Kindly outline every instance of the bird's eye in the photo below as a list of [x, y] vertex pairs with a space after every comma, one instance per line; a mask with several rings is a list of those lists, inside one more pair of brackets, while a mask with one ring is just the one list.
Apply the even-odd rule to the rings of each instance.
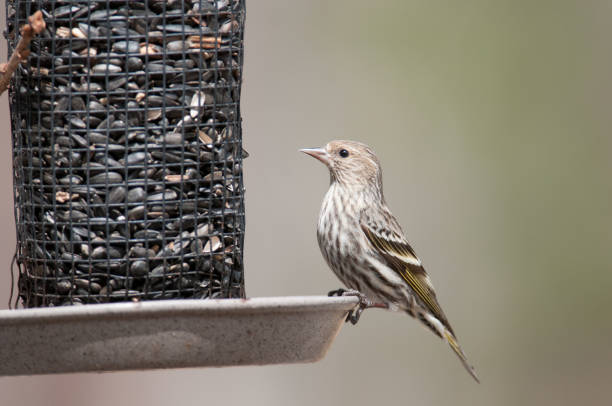
[[339, 155], [343, 158], [345, 158], [349, 156], [349, 152], [345, 149], [343, 149], [339, 151]]

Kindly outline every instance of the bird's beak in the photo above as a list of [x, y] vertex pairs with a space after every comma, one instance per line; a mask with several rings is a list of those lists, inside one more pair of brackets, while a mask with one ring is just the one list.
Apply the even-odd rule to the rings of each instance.
[[324, 148], [304, 148], [306, 149], [301, 149], [300, 151], [317, 159], [327, 165], [329, 164], [330, 158], [328, 154], [325, 150]]

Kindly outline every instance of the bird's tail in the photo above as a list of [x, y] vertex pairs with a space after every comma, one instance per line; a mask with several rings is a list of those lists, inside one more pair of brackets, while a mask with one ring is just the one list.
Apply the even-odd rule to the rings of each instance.
[[465, 368], [478, 383], [480, 383], [479, 379], [475, 372], [474, 367], [469, 364], [467, 359], [456, 338], [448, 329], [445, 329], [443, 333], [446, 340], [449, 344], [452, 349], [460, 359], [462, 363]]

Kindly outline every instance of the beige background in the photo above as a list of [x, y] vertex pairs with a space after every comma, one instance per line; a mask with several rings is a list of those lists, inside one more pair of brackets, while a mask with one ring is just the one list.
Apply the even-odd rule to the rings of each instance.
[[[318, 146], [333, 138], [353, 138], [373, 145], [384, 164], [386, 197], [432, 275], [440, 300], [484, 383], [475, 385], [446, 346], [406, 316], [376, 310], [367, 312], [357, 327], [345, 326], [323, 362], [305, 365], [9, 378], [0, 378], [1, 405], [137, 405], [267, 404], [548, 405], [609, 405], [612, 370], [611, 262], [612, 138], [610, 134], [612, 3], [608, 1], [374, 1], [370, 0], [302, 1], [259, 0], [248, 3], [244, 97], [245, 147], [252, 154], [246, 163], [247, 209], [246, 273], [249, 296], [321, 294], [339, 285], [321, 259], [315, 239], [315, 220], [329, 178], [321, 164], [296, 152], [299, 147]], [[0, 274], [0, 306], [6, 307], [9, 288], [9, 264], [15, 242], [11, 190], [9, 126], [6, 96], [2, 96], [2, 213], [3, 242], [0, 252], [5, 271]]]

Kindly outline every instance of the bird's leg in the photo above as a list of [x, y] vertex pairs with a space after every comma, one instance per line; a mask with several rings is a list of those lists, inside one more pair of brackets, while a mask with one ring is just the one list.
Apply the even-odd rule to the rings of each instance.
[[388, 309], [389, 306], [385, 303], [375, 302], [369, 299], [362, 293], [356, 290], [350, 290], [338, 289], [342, 291], [341, 296], [357, 296], [359, 299], [359, 306], [356, 311], [351, 310], [348, 314], [345, 321], [348, 322], [350, 321], [353, 325], [357, 324], [363, 311], [368, 308], [379, 308]]
[[328, 296], [330, 297], [337, 296], [343, 296], [344, 293], [348, 291], [347, 290], [342, 288], [338, 288], [340, 289], [333, 290], [328, 292]]

